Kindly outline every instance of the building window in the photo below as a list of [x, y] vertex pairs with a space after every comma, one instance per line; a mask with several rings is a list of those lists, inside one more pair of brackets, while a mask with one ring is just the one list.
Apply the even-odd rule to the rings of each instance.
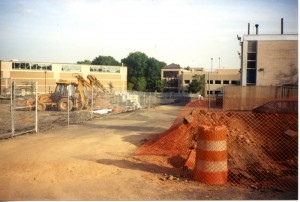
[[213, 93], [213, 91], [207, 91], [208, 96], [209, 95], [212, 95]]
[[233, 85], [239, 85], [240, 83], [240, 81], [234, 80], [232, 80], [231, 83]]
[[215, 91], [215, 94], [220, 94], [222, 92], [220, 91]]
[[215, 84], [221, 84], [221, 80], [215, 80]]
[[256, 69], [247, 69], [247, 84], [255, 84], [256, 82]]
[[247, 68], [250, 69], [255, 69], [256, 67], [256, 61], [247, 61]]
[[50, 71], [52, 70], [52, 66], [51, 64], [35, 63], [29, 63], [17, 62], [13, 62], [12, 65], [12, 69], [19, 70], [37, 70], [46, 71], [44, 70]]
[[229, 84], [229, 80], [223, 80], [223, 84]]
[[248, 44], [247, 62], [247, 74], [246, 79], [247, 85], [255, 85], [256, 83], [256, 72], [257, 66], [256, 62], [257, 58], [257, 41], [249, 41]]
[[177, 71], [164, 71], [163, 74], [163, 78], [177, 78], [177, 75], [180, 73]]
[[247, 57], [248, 55], [247, 60], [249, 61], [254, 60], [252, 61], [256, 61], [256, 56], [257, 58], [256, 53], [256, 52], [252, 53], [248, 53]]
[[120, 67], [118, 66], [100, 66], [92, 65], [94, 66], [90, 66], [90, 71], [93, 72], [112, 73], [120, 73]]
[[190, 84], [190, 80], [184, 80], [184, 84]]
[[81, 65], [65, 64], [67, 65], [62, 65], [62, 70], [61, 68], [62, 71], [75, 72], [81, 72]]
[[256, 53], [257, 47], [257, 41], [248, 41], [248, 53]]

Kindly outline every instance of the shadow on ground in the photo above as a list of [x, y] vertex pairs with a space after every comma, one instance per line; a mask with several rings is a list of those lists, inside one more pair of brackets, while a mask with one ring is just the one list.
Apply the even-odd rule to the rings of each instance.
[[95, 162], [106, 165], [111, 165], [116, 166], [120, 168], [137, 170], [144, 171], [152, 173], [159, 173], [178, 174], [180, 169], [161, 166], [160, 166], [153, 164], [142, 162], [135, 162], [123, 159], [124, 160], [114, 159], [99, 159]]

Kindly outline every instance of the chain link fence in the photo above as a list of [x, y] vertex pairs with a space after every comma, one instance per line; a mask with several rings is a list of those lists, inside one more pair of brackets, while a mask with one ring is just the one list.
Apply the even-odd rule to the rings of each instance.
[[[0, 107], [1, 113], [0, 117], [2, 125], [0, 127], [0, 138], [8, 138], [13, 136], [30, 132], [43, 131], [59, 126], [66, 126], [70, 124], [79, 124], [89, 120], [103, 116], [111, 115], [145, 108], [154, 107], [158, 105], [178, 103], [184, 104], [192, 100], [197, 99], [197, 95], [194, 94], [178, 93], [139, 92], [135, 91], [119, 92], [113, 92], [97, 93], [93, 88], [85, 93], [87, 100], [87, 105], [79, 110], [74, 108], [66, 111], [60, 111], [58, 107], [59, 101], [54, 101], [50, 104], [48, 103], [45, 110], [38, 111], [35, 107], [36, 100], [39, 102], [37, 87], [36, 83], [25, 80], [1, 79]], [[75, 99], [67, 96], [72, 94], [67, 91], [65, 97], [69, 100]], [[50, 96], [52, 100], [56, 98]], [[68, 108], [73, 107], [68, 105]]]
[[[195, 100], [187, 103], [178, 115], [170, 129], [161, 134], [157, 139], [147, 142], [141, 146], [137, 152], [138, 155], [159, 155], [168, 156], [173, 165], [177, 167], [183, 166], [182, 176], [204, 183], [213, 184], [228, 184], [256, 189], [271, 189], [279, 191], [289, 191], [297, 193], [298, 189], [298, 102], [295, 98], [295, 92], [293, 89], [293, 96], [283, 98], [287, 102], [282, 105], [286, 110], [255, 111], [250, 108], [246, 110], [235, 110], [224, 110], [224, 108], [215, 105], [216, 100], [209, 100], [212, 102], [209, 108], [208, 100]], [[224, 103], [227, 106], [233, 106], [237, 99], [229, 99], [224, 94]], [[260, 94], [261, 92], [257, 95], [267, 97], [266, 101], [275, 100], [274, 94], [270, 97]], [[241, 88], [235, 88], [236, 92], [244, 92]], [[270, 105], [275, 109], [277, 105]], [[251, 92], [255, 91], [251, 86]], [[256, 89], [256, 93], [262, 89]], [[281, 91], [278, 97], [282, 97]]]
[[[37, 99], [37, 84], [19, 80], [1, 79], [1, 96], [0, 105], [1, 115], [0, 138], [10, 137], [33, 131], [50, 129], [56, 125], [65, 125], [78, 123], [101, 116], [151, 107], [164, 104], [177, 103], [187, 104], [178, 115], [174, 122], [173, 126], [155, 141], [151, 141], [151, 145], [143, 145], [141, 152], [158, 155], [163, 151], [163, 155], [180, 156], [187, 161], [191, 161], [189, 157], [192, 151], [197, 152], [189, 166], [191, 172], [197, 167], [197, 176], [203, 176], [203, 172], [206, 179], [217, 177], [213, 174], [217, 171], [222, 177], [226, 176], [226, 182], [236, 186], [244, 186], [254, 188], [271, 188], [279, 190], [285, 190], [298, 191], [298, 107], [295, 113], [284, 113], [276, 111], [265, 113], [252, 111], [253, 107], [276, 98], [283, 98], [295, 101], [297, 96], [295, 88], [282, 90], [269, 88], [259, 89], [239, 87], [241, 88], [224, 89], [223, 108], [218, 108], [212, 102], [209, 109], [207, 100], [199, 100], [196, 95], [173, 93], [141, 92], [120, 92], [108, 93], [97, 96], [91, 91], [89, 105], [85, 110], [58, 111], [56, 107], [48, 108], [44, 111], [37, 111], [32, 101]], [[199, 126], [220, 127], [226, 128], [226, 146], [213, 139], [204, 139], [199, 131]], [[244, 103], [236, 100], [246, 100], [251, 97], [251, 107], [231, 107], [238, 103]], [[286, 104], [287, 108], [299, 106]], [[222, 155], [218, 156], [219, 152], [222, 148]], [[207, 150], [207, 154], [198, 153]], [[229, 94], [230, 90], [238, 93]], [[213, 182], [219, 181], [214, 178]], [[266, 92], [270, 92], [268, 97]], [[247, 95], [245, 99], [242, 95]], [[254, 95], [258, 96], [257, 100]], [[259, 102], [252, 101], [259, 100]]]
[[1, 113], [0, 120], [1, 118], [0, 135], [1, 138], [13, 137], [22, 134], [32, 132], [37, 132], [38, 128], [38, 116], [36, 108], [35, 110], [34, 102], [37, 98], [37, 87], [36, 83], [20, 80], [4, 79], [0, 80], [1, 84], [0, 105], [0, 111]]

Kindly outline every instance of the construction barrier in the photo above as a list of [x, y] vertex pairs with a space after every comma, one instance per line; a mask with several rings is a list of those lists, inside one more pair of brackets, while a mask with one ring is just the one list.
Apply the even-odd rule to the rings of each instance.
[[226, 126], [222, 125], [213, 126], [205, 125], [200, 125], [198, 131], [198, 136], [196, 152], [196, 156], [194, 172], [193, 178], [197, 181], [208, 184], [226, 184], [228, 175], [227, 158], [227, 141], [226, 130], [227, 132]]

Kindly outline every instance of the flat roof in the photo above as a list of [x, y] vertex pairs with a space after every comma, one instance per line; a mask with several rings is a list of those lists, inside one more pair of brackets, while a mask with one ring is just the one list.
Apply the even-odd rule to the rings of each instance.
[[244, 41], [265, 41], [288, 40], [298, 40], [298, 34], [259, 34], [257, 35], [244, 35]]

